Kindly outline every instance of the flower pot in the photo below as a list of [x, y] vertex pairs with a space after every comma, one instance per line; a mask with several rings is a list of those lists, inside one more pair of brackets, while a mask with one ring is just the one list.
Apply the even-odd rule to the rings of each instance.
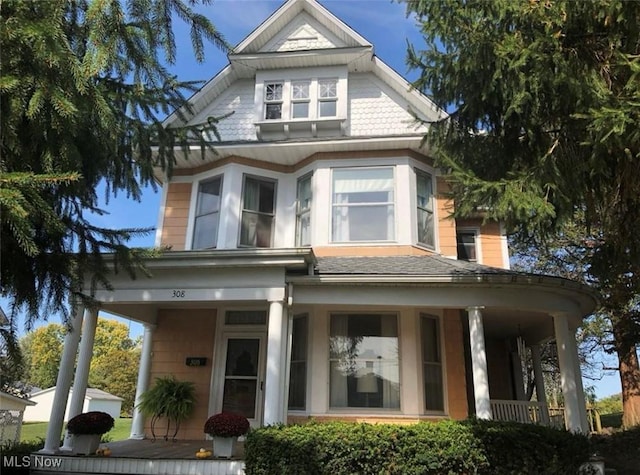
[[225, 458], [231, 458], [233, 455], [237, 438], [238, 437], [219, 437], [213, 436], [213, 453], [214, 457]]
[[99, 446], [101, 438], [101, 434], [73, 434], [73, 453], [80, 455], [91, 455], [95, 453]]

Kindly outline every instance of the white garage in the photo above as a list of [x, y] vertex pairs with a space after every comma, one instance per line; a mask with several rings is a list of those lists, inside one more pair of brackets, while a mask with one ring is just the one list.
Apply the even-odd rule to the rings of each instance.
[[[123, 399], [119, 397], [98, 389], [92, 388], [87, 388], [82, 410], [82, 412], [97, 411], [107, 412], [116, 420], [120, 415], [121, 407]], [[25, 409], [23, 420], [25, 422], [44, 422], [49, 421], [53, 400], [55, 393], [55, 386], [35, 393], [31, 395], [30, 399], [38, 404], [35, 406], [30, 406]], [[65, 423], [68, 419], [69, 407], [73, 390], [71, 388], [64, 417]]]

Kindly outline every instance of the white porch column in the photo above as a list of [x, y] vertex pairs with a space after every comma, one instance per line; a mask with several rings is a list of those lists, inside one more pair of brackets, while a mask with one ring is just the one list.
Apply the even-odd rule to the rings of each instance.
[[541, 415], [543, 423], [548, 424], [549, 420], [549, 416], [545, 390], [541, 359], [540, 346], [536, 344], [530, 347], [531, 351], [534, 375], [535, 382], [536, 398], [538, 402], [544, 404], [545, 409], [543, 409]]
[[63, 426], [68, 396], [73, 375], [73, 371], [80, 337], [80, 329], [82, 325], [84, 308], [78, 306], [69, 323], [69, 327], [65, 337], [63, 351], [61, 358], [49, 423], [47, 429], [45, 444], [39, 453], [50, 454], [54, 454], [59, 450], [60, 438]]
[[284, 418], [282, 412], [282, 399], [283, 395], [282, 380], [282, 371], [283, 373], [282, 361], [284, 349], [285, 337], [283, 334], [283, 309], [284, 305], [283, 301], [271, 301], [269, 308], [269, 314], [267, 344], [267, 353], [264, 406], [264, 425], [275, 424], [284, 422]]
[[[82, 412], [87, 388], [91, 361], [93, 354], [93, 349], [97, 324], [98, 313], [98, 309], [86, 309], [80, 339], [80, 347], [69, 408], [68, 420]], [[64, 442], [63, 446], [60, 450], [73, 450], [72, 440], [73, 439], [71, 434], [65, 431]]]
[[144, 324], [144, 330], [142, 347], [139, 368], [135, 398], [133, 413], [131, 430], [129, 438], [132, 439], [141, 440], [145, 438], [144, 429], [144, 417], [138, 407], [141, 401], [142, 395], [148, 389], [151, 367], [152, 347], [153, 333], [156, 327], [154, 324]]
[[476, 417], [480, 419], [492, 419], [492, 410], [491, 412], [486, 355], [486, 350], [481, 309], [484, 307], [467, 307], [469, 322], [470, 343], [472, 364]]
[[581, 366], [579, 358], [576, 337], [576, 331], [569, 329], [570, 337], [569, 339], [570, 347], [576, 370], [576, 387], [578, 402], [578, 407], [580, 411], [580, 415], [582, 430], [583, 434], [589, 434], [590, 430], [588, 421], [585, 396], [581, 372]]
[[572, 333], [569, 329], [567, 316], [563, 314], [553, 315], [556, 341], [561, 379], [561, 385], [563, 393], [565, 405], [565, 424], [567, 429], [576, 432], [582, 432], [581, 412], [579, 407], [578, 392], [576, 383], [580, 370], [576, 367], [571, 344]]

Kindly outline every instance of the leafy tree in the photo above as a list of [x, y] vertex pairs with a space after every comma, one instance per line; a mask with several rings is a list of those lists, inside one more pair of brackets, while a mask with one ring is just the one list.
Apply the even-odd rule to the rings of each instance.
[[586, 231], [582, 247], [589, 249], [587, 274], [602, 296], [602, 313], [609, 318], [621, 377], [625, 427], [640, 424], [640, 372], [636, 347], [640, 339], [640, 304], [637, 290], [640, 286], [640, 153], [640, 3], [617, 0], [578, 2], [567, 0], [494, 1], [408, 0], [406, 9], [418, 17], [425, 42], [424, 49], [409, 48], [408, 63], [421, 72], [415, 86], [429, 93], [439, 105], [452, 110], [449, 117], [431, 125], [427, 138], [440, 166], [450, 170], [457, 215], [466, 216], [481, 208], [488, 218], [504, 221], [517, 240], [552, 238], [566, 223], [583, 220]]
[[97, 184], [106, 183], [106, 198], [120, 192], [137, 201], [144, 185], [154, 186], [154, 166], [171, 172], [175, 158], [174, 147], [186, 146], [188, 139], [203, 144], [203, 129], [215, 129], [214, 118], [199, 126], [165, 129], [161, 121], [170, 112], [186, 104], [185, 94], [194, 90], [196, 83], [178, 81], [166, 68], [177, 59], [173, 24], [177, 19], [189, 25], [196, 61], [204, 60], [204, 39], [226, 51], [225, 39], [205, 17], [192, 9], [198, 0], [54, 0], [40, 1], [4, 0], [0, 12], [1, 71], [0, 78], [0, 189], [1, 291], [12, 299], [11, 313], [26, 310], [29, 326], [44, 314], [61, 312], [66, 319], [69, 301], [90, 300], [90, 295], [80, 291], [87, 284], [109, 287], [107, 263], [102, 253], [112, 253], [111, 263], [133, 274], [149, 252], [125, 247], [131, 236], [150, 231], [144, 228], [113, 230], [92, 225], [86, 213], [104, 214], [98, 207]]
[[[127, 324], [99, 317], [97, 324], [91, 365], [89, 375], [89, 386], [109, 392], [124, 399], [122, 407], [123, 413], [131, 413], [134, 404], [140, 355], [139, 342], [131, 340]], [[64, 327], [56, 323], [51, 323], [35, 330], [24, 336], [20, 342], [27, 367], [25, 378], [31, 385], [46, 388], [56, 385], [58, 370], [63, 348]]]
[[620, 393], [613, 395], [609, 396], [596, 401], [596, 406], [601, 414], [612, 414], [622, 412], [622, 397]]
[[10, 325], [4, 326], [0, 325], [0, 390], [6, 392], [17, 395], [22, 395], [20, 382], [24, 373], [24, 361], [15, 332]]

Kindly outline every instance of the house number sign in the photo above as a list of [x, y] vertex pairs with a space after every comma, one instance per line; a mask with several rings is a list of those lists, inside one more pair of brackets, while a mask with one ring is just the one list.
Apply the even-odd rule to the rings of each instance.
[[186, 366], [194, 367], [205, 366], [206, 366], [207, 358], [205, 357], [187, 357], [186, 360]]
[[175, 289], [172, 292], [172, 298], [185, 298], [186, 294], [186, 292], [185, 290]]

